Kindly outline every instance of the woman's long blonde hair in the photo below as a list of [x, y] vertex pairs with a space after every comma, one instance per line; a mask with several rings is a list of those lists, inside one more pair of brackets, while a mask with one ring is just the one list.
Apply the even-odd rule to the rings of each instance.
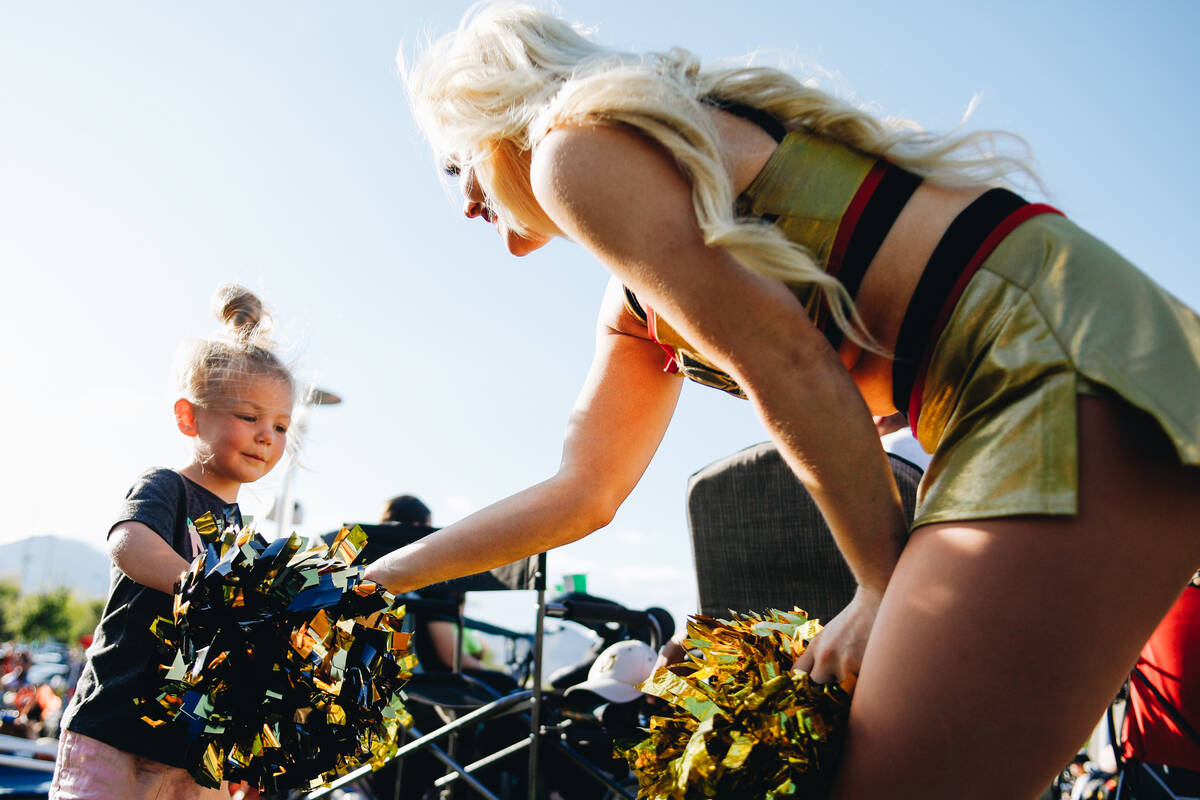
[[823, 293], [836, 323], [859, 345], [878, 351], [843, 286], [816, 263], [809, 251], [761, 221], [735, 218], [733, 188], [704, 99], [735, 101], [767, 112], [789, 129], [804, 129], [878, 156], [943, 185], [992, 184], [1017, 171], [1033, 176], [1025, 158], [996, 152], [997, 141], [1004, 137], [1025, 146], [1015, 135], [991, 131], [941, 136], [926, 133], [911, 123], [885, 122], [778, 69], [759, 67], [703, 69], [694, 55], [681, 49], [643, 55], [622, 53], [595, 44], [575, 27], [542, 9], [508, 2], [487, 2], [471, 8], [456, 31], [429, 45], [409, 69], [402, 52], [398, 59], [416, 118], [440, 160], [456, 168], [472, 168], [498, 217], [514, 231], [556, 236], [561, 233], [535, 200], [528, 177], [532, 154], [542, 136], [558, 125], [602, 120], [627, 125], [652, 138], [669, 152], [692, 183], [693, 206], [707, 246], [724, 248], [751, 271], [796, 285], [811, 285]]

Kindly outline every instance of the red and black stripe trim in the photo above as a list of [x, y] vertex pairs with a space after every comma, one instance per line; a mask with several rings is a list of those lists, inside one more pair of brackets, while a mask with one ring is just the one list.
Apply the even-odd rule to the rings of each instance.
[[645, 325], [651, 338], [665, 352], [664, 372], [673, 373], [679, 372], [680, 368], [676, 352], [674, 348], [662, 342], [657, 338], [655, 321], [656, 317], [653, 309], [641, 305], [633, 291], [623, 284], [622, 288], [628, 307], [638, 321]]
[[[868, 267], [903, 208], [921, 183], [922, 178], [880, 158], [873, 166], [852, 199], [840, 223], [829, 257], [827, 273], [839, 279], [853, 301], [856, 297]], [[843, 340], [843, 332], [835, 326], [828, 326], [825, 333], [835, 350]]]
[[893, 398], [896, 408], [907, 411], [911, 428], [916, 433], [923, 396], [923, 386], [932, 347], [940, 336], [957, 302], [970, 279], [1003, 238], [1024, 221], [1043, 213], [1062, 213], [1045, 204], [1031, 204], [1012, 192], [1004, 189], [992, 189], [981, 195], [959, 214], [946, 230], [931, 256], [909, 302], [899, 332], [893, 361]]

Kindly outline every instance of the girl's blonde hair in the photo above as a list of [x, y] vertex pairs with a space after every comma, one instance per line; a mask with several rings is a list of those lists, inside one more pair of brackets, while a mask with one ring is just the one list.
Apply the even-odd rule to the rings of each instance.
[[291, 370], [276, 354], [277, 344], [268, 336], [274, 321], [255, 293], [234, 283], [219, 287], [213, 297], [212, 310], [224, 327], [217, 335], [191, 343], [183, 348], [176, 364], [176, 389], [180, 395], [201, 408], [219, 407], [232, 401], [239, 383], [258, 377], [274, 378], [285, 383], [294, 398], [295, 384]]
[[498, 217], [515, 232], [561, 235], [534, 198], [528, 173], [533, 153], [542, 137], [557, 125], [603, 120], [632, 127], [665, 147], [692, 182], [693, 206], [707, 246], [724, 248], [751, 271], [794, 284], [811, 285], [824, 294], [836, 323], [857, 343], [878, 352], [843, 285], [823, 271], [808, 250], [761, 221], [735, 218], [733, 189], [705, 100], [735, 101], [767, 112], [789, 129], [804, 129], [887, 159], [919, 175], [945, 185], [974, 185], [998, 181], [1017, 171], [1033, 177], [1026, 158], [998, 153], [995, 144], [1004, 137], [1025, 145], [1013, 135], [991, 131], [942, 136], [932, 135], [907, 122], [883, 121], [780, 70], [766, 67], [703, 69], [695, 56], [682, 49], [636, 56], [604, 48], [555, 15], [527, 5], [503, 2], [473, 6], [456, 31], [429, 45], [410, 69], [398, 58], [416, 119], [442, 161], [457, 169], [472, 168]]

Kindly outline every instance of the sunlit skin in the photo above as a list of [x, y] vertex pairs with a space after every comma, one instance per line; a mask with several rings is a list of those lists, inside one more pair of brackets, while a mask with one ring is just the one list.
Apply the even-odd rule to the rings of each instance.
[[[690, 184], [673, 160], [644, 138], [617, 125], [585, 125], [552, 129], [533, 154], [530, 181], [535, 199], [562, 235], [593, 253], [614, 275], [600, 312], [596, 354], [569, 425], [559, 471], [552, 478], [369, 567], [374, 577], [397, 591], [478, 570], [577, 539], [606, 524], [645, 471], [673, 413], [681, 382], [662, 371], [662, 350], [627, 310], [620, 294], [625, 284], [746, 391], [772, 438], [822, 507], [835, 532], [855, 532], [839, 539], [861, 585], [855, 602], [824, 641], [842, 643], [832, 664], [824, 659], [814, 671], [820, 680], [857, 671], [870, 627], [907, 530], [897, 491], [869, 414], [893, 414], [890, 359], [865, 351], [847, 339], [836, 354], [800, 310], [795, 297], [782, 283], [746, 271], [726, 250], [706, 246], [696, 221]], [[884, 349], [893, 347], [904, 309], [931, 252], [948, 224], [982, 189], [951, 189], [925, 184], [916, 191], [882, 243], [859, 291], [858, 307], [867, 328]], [[735, 193], [745, 189], [774, 152], [775, 140], [750, 121], [713, 109], [713, 116]], [[471, 170], [451, 162], [446, 171], [460, 177], [464, 215], [497, 224], [486, 195]], [[454, 542], [458, 530], [487, 530], [487, 547], [464, 548]], [[511, 252], [530, 252], [545, 241], [513, 242], [510, 232], [497, 226]]]
[[[495, 215], [481, 186], [475, 178], [473, 170], [469, 168], [461, 173], [460, 188], [464, 198], [463, 213], [469, 219], [480, 219], [494, 226], [509, 253], [515, 256], [524, 256], [540, 248], [549, 242], [551, 238], [530, 232], [524, 235], [514, 231]], [[451, 167], [446, 170], [455, 175], [460, 174], [456, 167]]]
[[249, 380], [224, 404], [205, 409], [183, 398], [176, 402], [175, 411], [180, 431], [194, 439], [195, 457], [180, 473], [229, 502], [235, 502], [241, 485], [262, 478], [277, 464], [285, 449], [287, 432], [291, 422], [292, 394], [288, 384], [275, 378], [257, 377]]
[[[872, 416], [894, 415], [890, 358], [846, 342], [835, 353], [785, 285], [743, 268], [729, 252], [706, 245], [695, 215], [690, 182], [664, 150], [621, 125], [589, 124], [553, 128], [532, 153], [530, 181], [535, 201], [559, 231], [594, 255], [613, 275], [599, 315], [594, 360], [568, 423], [559, 468], [550, 477], [369, 565], [366, 576], [397, 592], [486, 569], [574, 541], [608, 524], [649, 465], [676, 407], [681, 380], [662, 371], [662, 351], [624, 308], [621, 286], [626, 286], [744, 390], [771, 439], [819, 505], [860, 587], [850, 605], [830, 621], [795, 664], [819, 683], [857, 677], [845, 753], [830, 798], [957, 798], [963, 796], [963, 775], [988, 777], [970, 782], [970, 797], [993, 800], [1033, 797], [1071, 756], [1121, 684], [1139, 650], [1199, 563], [1200, 470], [1184, 469], [1159, 428], [1114, 398], [1083, 396], [1078, 403], [1078, 510], [1075, 515], [936, 521], [909, 532]], [[950, 188], [925, 181], [909, 199], [871, 262], [855, 300], [865, 328], [885, 353], [892, 350], [913, 290], [946, 228], [983, 189]], [[750, 122], [714, 110], [720, 146], [736, 194], [754, 178], [776, 146], [774, 140]], [[466, 182], [464, 214], [495, 223], [483, 192]], [[529, 253], [545, 242], [520, 243], [500, 229], [510, 253]], [[1008, 757], [1004, 770], [995, 768], [998, 751]]]

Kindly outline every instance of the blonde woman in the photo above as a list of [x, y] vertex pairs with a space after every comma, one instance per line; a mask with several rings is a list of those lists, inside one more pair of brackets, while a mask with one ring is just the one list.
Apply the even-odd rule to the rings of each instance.
[[[460, 177], [465, 215], [494, 225], [510, 253], [522, 255], [561, 235], [589, 249], [614, 275], [600, 314], [594, 363], [571, 417], [558, 473], [374, 564], [369, 574], [395, 591], [413, 588], [571, 542], [605, 525], [640, 478], [670, 421], [683, 375], [749, 399], [792, 468], [817, 499], [859, 583], [854, 602], [828, 625], [798, 664], [820, 681], [857, 679], [845, 757], [834, 792], [835, 797], [1020, 798], [1036, 796], [1084, 738], [1200, 559], [1200, 319], [1067, 217], [993, 185], [1021, 163], [987, 152], [994, 135], [940, 138], [886, 124], [770, 68], [703, 70], [686, 51], [636, 57], [604, 49], [552, 14], [504, 4], [476, 10], [405, 73], [416, 116], [450, 172]], [[871, 416], [905, 411], [922, 446], [932, 454], [911, 536]]]

